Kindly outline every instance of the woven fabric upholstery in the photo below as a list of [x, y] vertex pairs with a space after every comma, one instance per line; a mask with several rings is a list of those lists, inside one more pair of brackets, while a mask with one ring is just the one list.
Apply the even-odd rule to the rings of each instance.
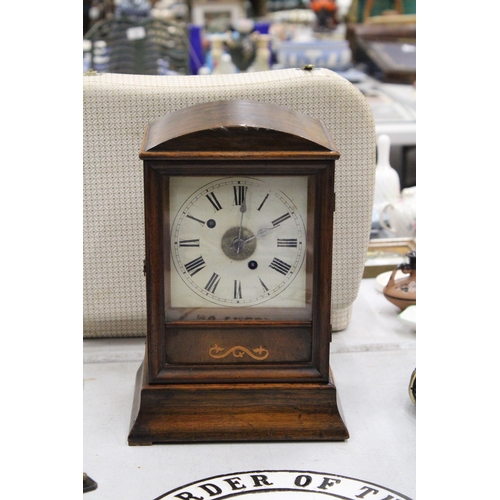
[[142, 163], [138, 156], [146, 126], [150, 122], [170, 112], [195, 104], [209, 101], [241, 99], [268, 102], [286, 106], [322, 121], [331, 132], [341, 156], [336, 165], [336, 210], [334, 218], [332, 297], [332, 330], [343, 330], [349, 323], [352, 303], [357, 296], [363, 271], [370, 231], [374, 186], [376, 144], [374, 124], [370, 106], [355, 86], [331, 71], [323, 69], [310, 71], [287, 69], [274, 71], [211, 76], [158, 76], [103, 74], [83, 77], [84, 113], [84, 337], [138, 337], [146, 335], [146, 291], [143, 270], [144, 246], [143, 191]]

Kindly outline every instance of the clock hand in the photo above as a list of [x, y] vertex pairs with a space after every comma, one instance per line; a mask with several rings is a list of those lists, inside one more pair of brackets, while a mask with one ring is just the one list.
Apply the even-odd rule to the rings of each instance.
[[247, 208], [246, 203], [246, 197], [244, 197], [243, 200], [243, 202], [240, 208], [240, 211], [242, 214], [246, 212]]
[[[241, 237], [241, 230], [243, 226], [243, 215], [247, 210], [247, 199], [245, 198], [243, 198], [243, 202], [241, 205], [240, 210], [241, 214], [240, 221], [240, 229], [238, 232], [238, 238], [240, 241]], [[238, 252], [240, 251], [240, 247], [238, 245]]]
[[256, 238], [258, 238], [264, 236], [270, 232], [278, 227], [278, 225], [270, 228], [264, 228], [259, 230], [255, 235], [248, 238], [242, 241], [245, 243]]
[[240, 227], [238, 231], [238, 239], [234, 241], [230, 245], [233, 246], [235, 242], [238, 242], [236, 248], [236, 253], [240, 253], [240, 251], [246, 243], [241, 239], [241, 231], [243, 227], [243, 215], [247, 210], [247, 200], [244, 196], [243, 201], [243, 202], [240, 207], [241, 216], [240, 217]]

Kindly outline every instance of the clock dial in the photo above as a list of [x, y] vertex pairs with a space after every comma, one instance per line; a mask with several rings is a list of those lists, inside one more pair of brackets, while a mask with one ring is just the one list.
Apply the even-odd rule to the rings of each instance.
[[203, 177], [174, 177], [170, 179], [171, 306], [192, 308], [209, 307], [237, 308], [257, 306], [287, 308], [303, 308], [306, 304], [306, 272], [305, 265], [308, 176], [262, 178], [240, 177], [211, 178]]

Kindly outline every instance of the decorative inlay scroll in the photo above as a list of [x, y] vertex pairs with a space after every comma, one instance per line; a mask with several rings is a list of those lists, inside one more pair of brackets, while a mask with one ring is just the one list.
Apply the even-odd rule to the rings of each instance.
[[243, 358], [245, 354], [256, 360], [260, 361], [266, 359], [269, 355], [269, 351], [265, 349], [261, 346], [259, 348], [251, 349], [241, 346], [235, 346], [227, 350], [227, 349], [219, 346], [216, 344], [210, 348], [209, 353], [210, 356], [215, 359], [221, 359], [226, 357], [232, 354], [236, 358]]

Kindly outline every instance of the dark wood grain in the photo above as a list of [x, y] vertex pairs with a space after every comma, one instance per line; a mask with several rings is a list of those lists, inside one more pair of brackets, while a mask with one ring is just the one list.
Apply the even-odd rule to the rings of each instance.
[[[157, 443], [264, 441], [338, 441], [348, 439], [349, 435], [336, 402], [336, 390], [332, 380], [323, 384], [225, 384], [213, 385], [191, 384], [165, 386], [136, 384], [137, 390], [129, 437], [129, 445], [151, 445]], [[138, 373], [138, 381], [142, 380], [143, 372], [142, 366]]]
[[332, 151], [335, 147], [321, 122], [288, 108], [268, 103], [236, 100], [204, 103], [186, 108], [164, 116], [149, 125], [148, 133], [141, 154], [141, 158], [148, 158], [147, 152], [196, 152], [209, 151], [224, 152], [245, 151], [252, 152], [269, 150], [269, 144], [279, 145], [279, 151]]

